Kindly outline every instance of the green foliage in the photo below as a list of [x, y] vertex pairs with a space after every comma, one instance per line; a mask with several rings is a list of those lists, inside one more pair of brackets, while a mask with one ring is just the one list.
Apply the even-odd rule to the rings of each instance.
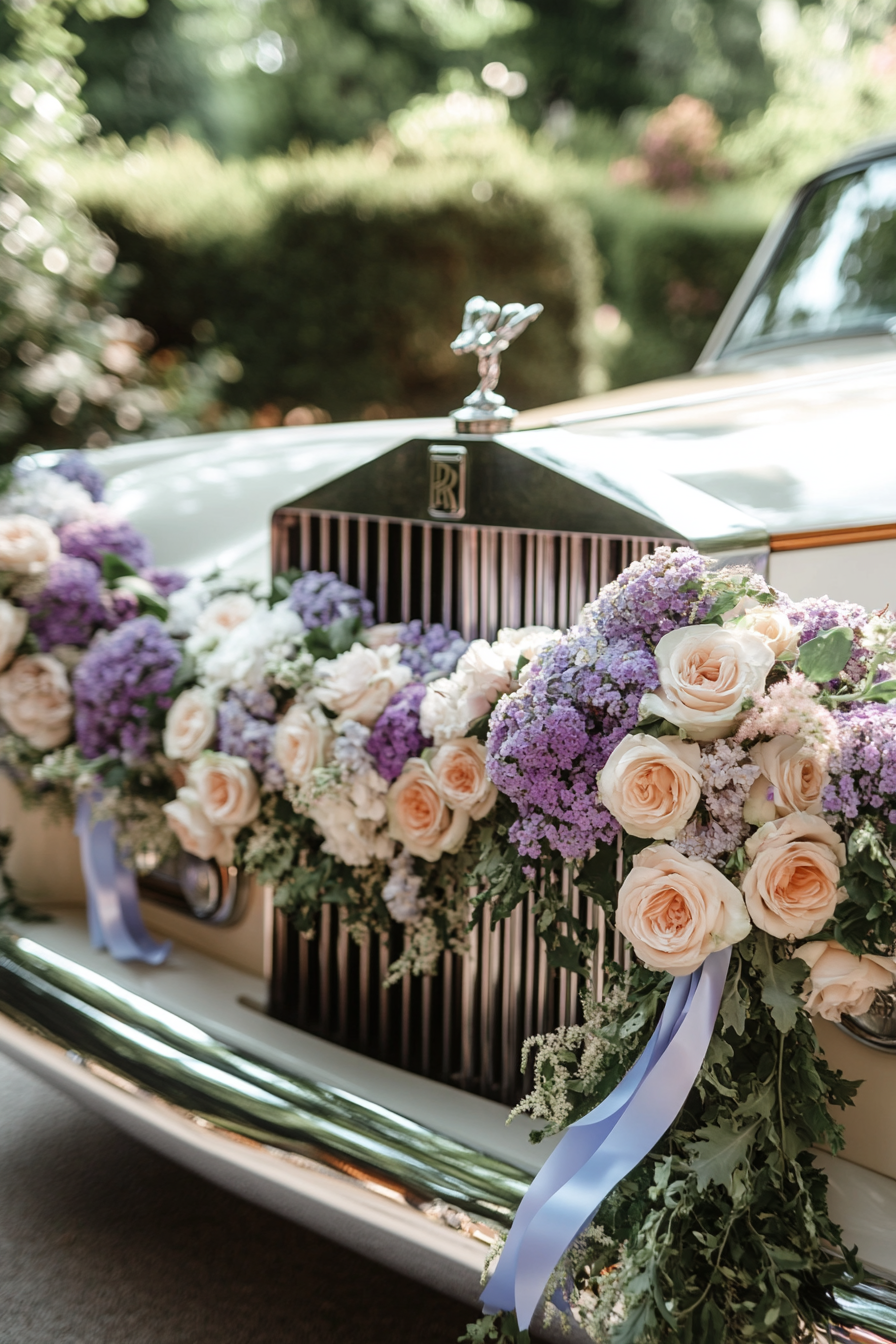
[[852, 654], [853, 634], [851, 628], [838, 626], [824, 632], [801, 646], [797, 662], [798, 669], [814, 682], [824, 684], [834, 679], [844, 669]]
[[13, 839], [12, 832], [8, 829], [0, 829], [0, 919], [13, 918], [26, 922], [45, 922], [51, 917], [24, 901], [20, 896], [17, 884], [8, 870], [9, 853]]
[[[134, 289], [131, 308], [168, 345], [186, 342], [198, 318], [212, 323], [219, 339], [232, 348], [246, 372], [234, 395], [248, 407], [272, 400], [285, 410], [297, 403], [316, 403], [337, 418], [404, 413], [441, 414], [460, 402], [473, 383], [475, 370], [448, 350], [469, 294], [482, 291], [501, 299], [544, 302], [546, 313], [506, 359], [501, 391], [519, 407], [575, 396], [589, 351], [587, 333], [597, 294], [597, 265], [586, 219], [573, 205], [558, 203], [550, 169], [511, 130], [486, 130], [473, 142], [421, 156], [396, 141], [380, 147], [319, 151], [307, 157], [221, 165], [194, 143], [154, 141], [138, 154], [78, 166], [80, 200], [116, 239], [123, 259], [138, 266], [143, 277]], [[471, 192], [474, 182], [489, 181], [492, 199], [479, 202]]]

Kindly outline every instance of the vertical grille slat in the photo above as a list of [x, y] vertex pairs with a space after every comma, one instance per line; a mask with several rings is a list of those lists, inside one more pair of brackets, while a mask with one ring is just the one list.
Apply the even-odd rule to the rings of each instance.
[[[444, 953], [438, 978], [406, 978], [388, 990], [382, 986], [389, 967], [405, 946], [402, 925], [357, 946], [333, 904], [324, 908], [313, 941], [298, 935], [280, 914], [275, 920], [270, 1012], [286, 1021], [398, 1066], [512, 1104], [532, 1082], [531, 1065], [524, 1079], [519, 1070], [521, 1044], [528, 1037], [580, 1019], [581, 979], [569, 971], [549, 969], [543, 943], [537, 936], [531, 900], [518, 905], [509, 919], [492, 931], [486, 919], [471, 935], [468, 954]], [[277, 567], [332, 570], [372, 599], [377, 621], [442, 621], [468, 638], [494, 638], [499, 628], [534, 624], [564, 627], [575, 622], [583, 605], [626, 564], [651, 552], [663, 539], [484, 527], [460, 522], [442, 523], [290, 508], [282, 511], [273, 538]], [[588, 926], [598, 928], [594, 986], [599, 996], [604, 989], [604, 960], [610, 947], [618, 960], [626, 954], [618, 935], [609, 940], [603, 913], [576, 890], [564, 870], [562, 897]]]

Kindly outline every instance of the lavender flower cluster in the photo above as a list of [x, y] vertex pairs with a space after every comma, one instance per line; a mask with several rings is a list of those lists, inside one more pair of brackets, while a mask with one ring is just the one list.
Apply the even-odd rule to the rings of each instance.
[[102, 502], [104, 495], [104, 480], [100, 472], [90, 464], [83, 452], [78, 449], [64, 454], [51, 469], [56, 473], [66, 479], [82, 486], [94, 502]]
[[653, 648], [663, 635], [682, 626], [702, 621], [712, 605], [712, 595], [704, 593], [702, 581], [708, 572], [709, 562], [692, 548], [683, 547], [674, 551], [668, 547], [659, 547], [653, 554], [632, 564], [614, 581], [604, 586], [599, 595], [583, 612], [584, 623], [595, 627], [608, 643], [619, 641]]
[[68, 555], [89, 560], [101, 568], [104, 553], [112, 553], [122, 558], [137, 571], [143, 570], [150, 566], [152, 557], [148, 541], [125, 519], [119, 517], [100, 504], [94, 513], [89, 516], [63, 525], [58, 532], [61, 550]]
[[421, 620], [413, 620], [398, 627], [397, 642], [402, 645], [401, 663], [409, 667], [415, 678], [423, 681], [442, 676], [449, 676], [455, 669], [458, 661], [468, 646], [468, 642], [456, 631], [438, 622], [425, 630]]
[[374, 623], [374, 605], [356, 588], [342, 581], [335, 573], [329, 572], [308, 571], [293, 583], [287, 601], [289, 608], [299, 615], [307, 629], [328, 625], [340, 619], [359, 617], [366, 628]]
[[127, 622], [106, 637], [95, 641], [75, 670], [72, 681], [75, 710], [75, 732], [78, 745], [88, 761], [106, 754], [136, 758], [146, 755], [156, 739], [155, 713], [170, 707], [173, 680], [181, 661], [178, 646], [155, 617], [145, 616]]
[[43, 588], [37, 594], [24, 598], [24, 604], [29, 613], [29, 626], [43, 652], [48, 652], [56, 645], [87, 646], [96, 630], [107, 627], [110, 613], [103, 601], [103, 590], [99, 569], [89, 560], [63, 554], [50, 568]]
[[253, 714], [245, 702], [246, 697], [232, 690], [218, 707], [218, 751], [247, 760], [261, 778], [265, 786], [272, 790], [282, 790], [285, 785], [285, 777], [274, 756], [274, 747], [276, 703], [271, 695], [267, 695], [270, 705], [261, 703], [258, 696], [254, 697]]
[[823, 796], [824, 812], [841, 815], [845, 820], [853, 820], [862, 809], [867, 808], [882, 813], [891, 824], [896, 824], [896, 704], [862, 703], [834, 713], [838, 728], [839, 748], [829, 765], [830, 782]]
[[367, 743], [367, 750], [373, 759], [380, 774], [390, 782], [399, 777], [407, 760], [420, 754], [432, 741], [424, 736], [420, 727], [419, 710], [427, 689], [424, 684], [411, 682], [394, 695], [377, 721]]

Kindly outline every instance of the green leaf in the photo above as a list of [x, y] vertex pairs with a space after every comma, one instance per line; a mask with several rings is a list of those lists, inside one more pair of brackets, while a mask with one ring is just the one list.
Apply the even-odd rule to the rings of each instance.
[[125, 577], [137, 577], [137, 570], [119, 555], [111, 552], [102, 552], [101, 570], [103, 579], [108, 586], [115, 586], [116, 582]]
[[821, 634], [801, 646], [797, 663], [798, 668], [811, 680], [817, 683], [825, 683], [831, 681], [842, 671], [852, 654], [853, 642], [852, 631], [847, 627], [838, 626]]
[[725, 987], [720, 1012], [723, 1028], [727, 1030], [732, 1030], [739, 1036], [743, 1035], [746, 1022], [746, 1013], [747, 1007], [744, 995], [746, 991], [739, 977], [729, 980]]
[[760, 1125], [759, 1119], [744, 1127], [737, 1127], [729, 1120], [723, 1118], [718, 1124], [704, 1127], [696, 1131], [697, 1142], [686, 1145], [691, 1155], [690, 1166], [697, 1179], [698, 1190], [703, 1191], [711, 1181], [727, 1189], [731, 1182], [735, 1169], [746, 1161], [755, 1135]]
[[799, 992], [808, 975], [808, 966], [798, 958], [776, 961], [766, 939], [757, 942], [754, 952], [754, 963], [760, 971], [762, 982], [761, 999], [771, 1010], [773, 1020], [778, 1030], [785, 1033], [793, 1029], [804, 1007]]
[[867, 691], [863, 697], [866, 701], [873, 701], [887, 703], [896, 698], [896, 680], [891, 679], [876, 684]]
[[546, 958], [549, 966], [566, 969], [585, 978], [590, 977], [591, 967], [588, 961], [584, 957], [582, 948], [573, 938], [556, 932], [550, 945], [546, 949]]

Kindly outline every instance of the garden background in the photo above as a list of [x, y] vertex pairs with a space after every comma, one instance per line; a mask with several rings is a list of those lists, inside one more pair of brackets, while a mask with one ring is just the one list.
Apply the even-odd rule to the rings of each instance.
[[692, 365], [770, 218], [800, 181], [855, 142], [896, 128], [896, 6], [889, 0], [440, 0], [151, 0], [4, 0], [0, 25], [0, 462], [29, 447], [80, 446], [226, 427], [444, 413], [471, 388], [474, 370], [447, 349], [470, 294], [545, 304], [545, 315], [507, 361], [503, 390], [521, 408], [684, 370]]

